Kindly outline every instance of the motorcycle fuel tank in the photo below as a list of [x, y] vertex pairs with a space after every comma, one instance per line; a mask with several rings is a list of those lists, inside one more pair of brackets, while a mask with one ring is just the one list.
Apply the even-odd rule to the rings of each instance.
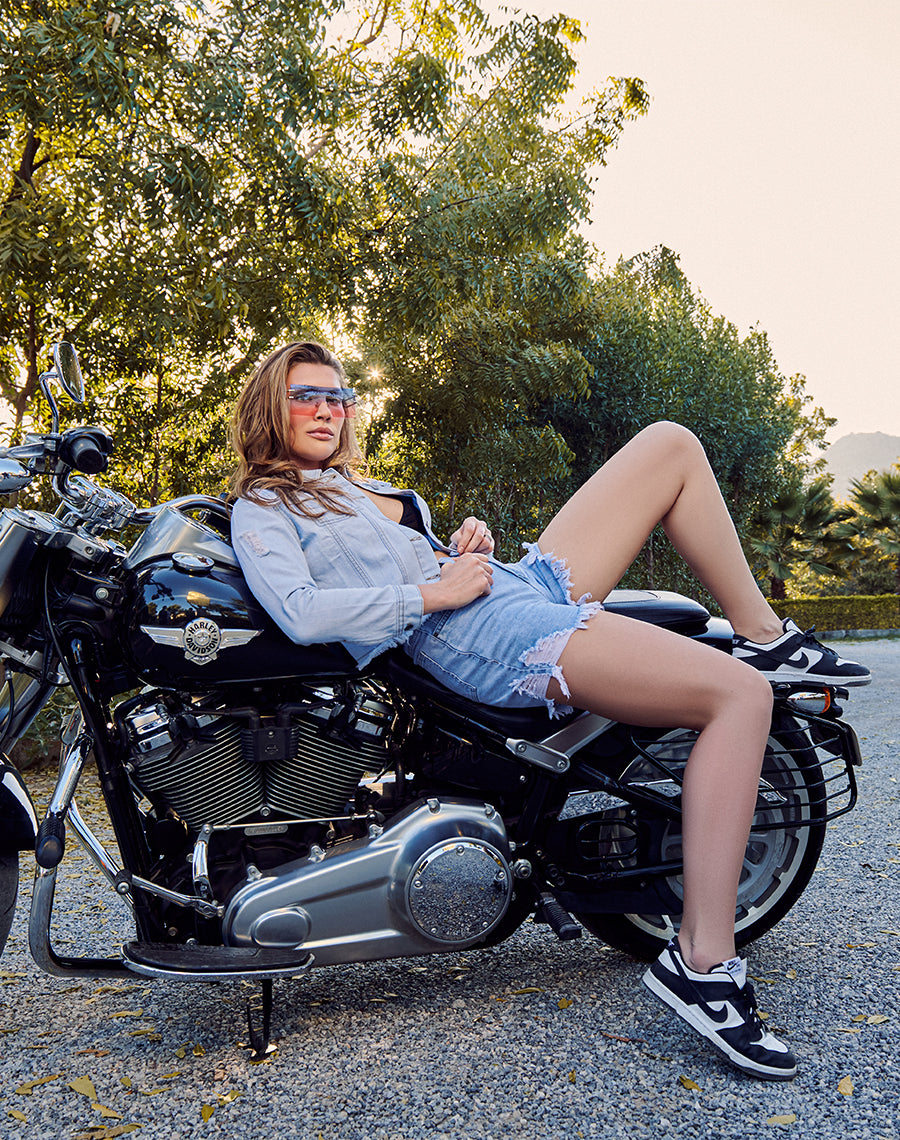
[[130, 665], [141, 679], [156, 686], [200, 692], [229, 683], [252, 682], [306, 676], [325, 677], [355, 673], [355, 661], [339, 644], [300, 646], [290, 640], [269, 617], [250, 592], [226, 538], [178, 511], [164, 511], [135, 545], [124, 564], [129, 573], [129, 597], [123, 620], [122, 641]]

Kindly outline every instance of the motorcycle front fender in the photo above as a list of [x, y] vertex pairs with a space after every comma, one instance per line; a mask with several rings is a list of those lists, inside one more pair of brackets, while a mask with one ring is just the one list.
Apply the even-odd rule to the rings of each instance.
[[18, 770], [8, 763], [6, 757], [0, 757], [0, 855], [26, 850], [34, 850], [38, 828], [38, 822], [33, 802], [22, 777]]

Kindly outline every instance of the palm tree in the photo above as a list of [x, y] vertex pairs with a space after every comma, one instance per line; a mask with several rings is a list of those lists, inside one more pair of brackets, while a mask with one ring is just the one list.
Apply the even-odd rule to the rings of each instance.
[[851, 497], [855, 510], [852, 526], [857, 533], [870, 536], [893, 561], [895, 574], [896, 592], [900, 595], [900, 464], [895, 464], [891, 469], [878, 472], [871, 471], [861, 480], [854, 480], [851, 485]]
[[806, 487], [796, 486], [785, 491], [757, 512], [749, 527], [749, 544], [770, 584], [770, 596], [774, 599], [786, 598], [785, 582], [793, 575], [795, 565], [800, 563], [817, 573], [844, 575], [854, 548], [844, 525], [853, 512], [848, 508], [836, 505], [830, 493], [831, 476], [819, 476]]

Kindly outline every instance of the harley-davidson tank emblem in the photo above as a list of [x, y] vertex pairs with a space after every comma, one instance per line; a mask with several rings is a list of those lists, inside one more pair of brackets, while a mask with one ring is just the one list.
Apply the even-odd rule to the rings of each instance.
[[140, 626], [141, 630], [157, 644], [177, 647], [183, 649], [186, 660], [194, 664], [203, 665], [210, 663], [216, 659], [220, 650], [243, 646], [263, 631], [259, 630], [231, 629], [221, 629], [213, 620], [206, 618], [195, 618], [182, 629], [147, 626]]

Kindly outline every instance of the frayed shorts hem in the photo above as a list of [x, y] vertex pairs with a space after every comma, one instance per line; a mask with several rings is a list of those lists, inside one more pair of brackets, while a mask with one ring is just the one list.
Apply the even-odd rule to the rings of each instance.
[[461, 609], [430, 614], [404, 647], [415, 662], [452, 690], [480, 703], [504, 707], [545, 707], [551, 718], [569, 714], [572, 707], [547, 696], [550, 681], [555, 680], [566, 699], [571, 692], [558, 662], [573, 632], [580, 631], [603, 605], [584, 595], [576, 601], [572, 598], [570, 570], [564, 560], [543, 551], [535, 544], [525, 544], [525, 555], [517, 564], [496, 563], [492, 593]]

